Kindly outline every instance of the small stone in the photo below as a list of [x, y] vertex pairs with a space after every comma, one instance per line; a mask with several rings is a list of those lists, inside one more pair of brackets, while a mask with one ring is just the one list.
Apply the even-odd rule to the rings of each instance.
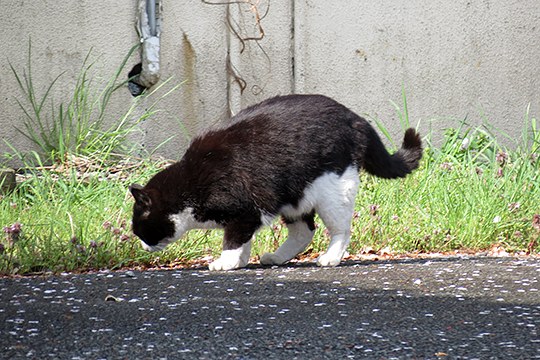
[[6, 194], [14, 190], [16, 186], [16, 179], [15, 172], [13, 169], [5, 168], [0, 168], [0, 194]]
[[117, 297], [114, 296], [109, 294], [105, 297], [105, 301], [107, 301], [120, 302], [124, 300], [124, 299]]

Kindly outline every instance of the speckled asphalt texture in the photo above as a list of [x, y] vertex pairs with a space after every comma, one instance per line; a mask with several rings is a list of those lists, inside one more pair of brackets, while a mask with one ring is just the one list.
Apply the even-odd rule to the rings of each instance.
[[286, 267], [263, 268], [253, 265], [247, 269], [216, 273], [201, 269], [190, 270], [105, 272], [90, 274], [0, 279], [0, 358], [7, 359], [323, 359], [404, 359], [540, 359], [540, 259], [524, 258], [448, 258], [347, 262], [336, 268], [318, 268], [310, 264], [296, 264]]

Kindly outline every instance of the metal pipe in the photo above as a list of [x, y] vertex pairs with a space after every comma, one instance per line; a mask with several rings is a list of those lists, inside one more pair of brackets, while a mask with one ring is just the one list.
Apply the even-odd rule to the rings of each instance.
[[156, 36], [156, 13], [155, 4], [156, 6], [155, 0], [146, 0], [146, 10], [148, 18], [148, 22], [150, 29], [150, 35], [152, 36]]
[[160, 77], [160, 65], [159, 61], [161, 17], [162, 12], [160, 0], [138, 0], [138, 23], [137, 30], [139, 34], [141, 42], [141, 65], [132, 71], [129, 76], [132, 80], [132, 84], [130, 90], [133, 94], [137, 94], [141, 91], [138, 86], [149, 89], [158, 82]]

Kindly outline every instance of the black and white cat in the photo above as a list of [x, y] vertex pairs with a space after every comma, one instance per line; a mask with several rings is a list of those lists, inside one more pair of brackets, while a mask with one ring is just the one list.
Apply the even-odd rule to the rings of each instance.
[[140, 238], [145, 249], [151, 251], [161, 250], [192, 228], [224, 228], [223, 252], [220, 257], [209, 265], [210, 270], [228, 270], [246, 266], [249, 260], [252, 237], [261, 226], [270, 224], [280, 214], [288, 228], [288, 239], [273, 253], [266, 253], [259, 259], [262, 265], [282, 265], [306, 249], [313, 237], [315, 228], [314, 217], [316, 212], [329, 231], [331, 238], [328, 250], [316, 260], [320, 266], [336, 266], [341, 262], [350, 240], [350, 228], [359, 181], [358, 173], [361, 168], [374, 175], [385, 178], [402, 178], [418, 167], [422, 154], [422, 144], [418, 134], [413, 128], [406, 131], [401, 149], [392, 155], [387, 152], [378, 135], [368, 122], [334, 100], [320, 95], [291, 95], [272, 98], [239, 112], [227, 127], [209, 131], [193, 140], [182, 159], [154, 176], [145, 187], [135, 184], [129, 187], [135, 199], [132, 223], [134, 233]]

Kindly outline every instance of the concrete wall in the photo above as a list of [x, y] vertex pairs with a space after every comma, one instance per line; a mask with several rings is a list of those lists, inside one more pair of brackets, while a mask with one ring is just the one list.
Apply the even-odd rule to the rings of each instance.
[[297, 92], [319, 92], [336, 97], [356, 111], [379, 117], [390, 127], [398, 121], [389, 100], [400, 102], [402, 84], [406, 90], [411, 120], [414, 124], [421, 119], [424, 127], [433, 119], [433, 131], [440, 132], [440, 127], [456, 125], [455, 120], [467, 117], [470, 122], [481, 123], [484, 118], [501, 130], [517, 136], [521, 127], [526, 107], [530, 102], [532, 113], [538, 114], [540, 107], [540, 1], [461, 0], [401, 1], [397, 0], [378, 2], [363, 0], [354, 2], [336, 1], [327, 2], [317, 1], [296, 2], [296, 60], [299, 71], [296, 88]]
[[[164, 10], [161, 40], [162, 79], [173, 78], [155, 97], [145, 100], [139, 109], [151, 104], [172, 86], [183, 82], [180, 88], [158, 102], [159, 112], [141, 126], [142, 133], [132, 138], [150, 150], [174, 135], [159, 151], [167, 157], [179, 158], [190, 137], [244, 107], [274, 95], [292, 93], [322, 93], [332, 96], [360, 114], [380, 118], [392, 131], [397, 140], [401, 131], [391, 101], [400, 102], [402, 86], [406, 89], [411, 121], [414, 125], [419, 119], [424, 133], [431, 127], [437, 136], [445, 126], [456, 126], [457, 120], [466, 117], [472, 123], [478, 124], [485, 120], [516, 137], [520, 134], [525, 108], [530, 104], [532, 115], [538, 114], [540, 107], [540, 2], [536, 0], [437, 0], [387, 1], [259, 0], [256, 8], [246, 4], [223, 5], [195, 0], [162, 0]], [[65, 71], [53, 95], [59, 100], [72, 88], [83, 60], [90, 48], [96, 59], [96, 72], [106, 80], [116, 69], [128, 51], [139, 40], [135, 31], [136, 5], [134, 1], [42, 1], [5, 0], [0, 15], [0, 80], [0, 107], [4, 115], [0, 118], [0, 137], [20, 149], [30, 146], [13, 126], [21, 123], [22, 116], [15, 99], [21, 97], [7, 61], [21, 71], [25, 68], [28, 54], [28, 39], [32, 40], [32, 57], [35, 87], [42, 93], [57, 75]], [[120, 114], [128, 109], [133, 100], [126, 88], [114, 94], [111, 114]], [[135, 55], [129, 62], [125, 75], [139, 59]], [[0, 142], [0, 153], [8, 150], [8, 146]]]

